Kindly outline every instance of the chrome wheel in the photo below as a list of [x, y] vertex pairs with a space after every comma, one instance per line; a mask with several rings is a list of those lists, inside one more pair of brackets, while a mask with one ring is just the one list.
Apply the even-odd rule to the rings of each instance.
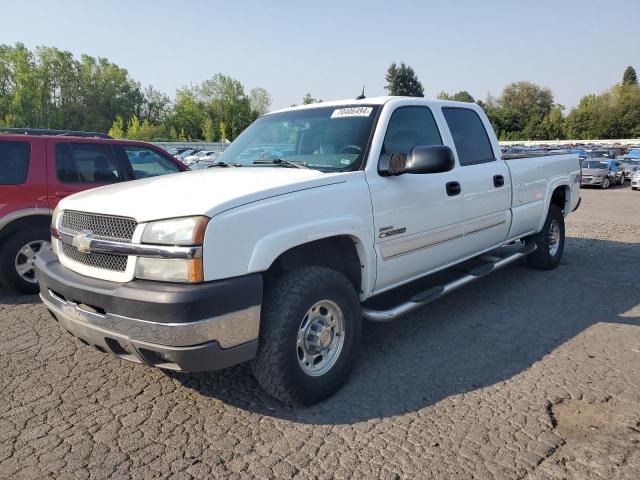
[[14, 263], [15, 269], [18, 275], [25, 281], [31, 284], [36, 284], [37, 280], [35, 274], [35, 261], [37, 256], [43, 248], [47, 248], [51, 245], [49, 242], [42, 240], [35, 240], [26, 244], [20, 249], [16, 255]]
[[558, 222], [554, 219], [550, 224], [549, 228], [548, 241], [548, 246], [550, 256], [555, 256], [559, 250], [560, 244], [560, 228]]
[[604, 179], [601, 186], [602, 186], [603, 189], [605, 189], [609, 188], [610, 184], [610, 181], [608, 177]]
[[337, 304], [329, 300], [321, 300], [314, 304], [306, 313], [300, 325], [297, 337], [297, 356], [300, 367], [309, 376], [321, 376], [330, 370], [335, 364], [340, 355], [344, 342], [344, 319], [342, 311]]

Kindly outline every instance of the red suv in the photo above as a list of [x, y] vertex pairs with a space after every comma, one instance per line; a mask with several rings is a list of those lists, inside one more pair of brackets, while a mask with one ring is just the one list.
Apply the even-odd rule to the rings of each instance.
[[115, 140], [106, 135], [97, 133], [28, 129], [0, 129], [0, 275], [4, 282], [26, 293], [36, 293], [38, 289], [33, 263], [38, 252], [48, 244], [50, 237], [49, 228], [51, 215], [59, 200], [76, 192], [112, 183], [184, 171], [187, 167], [162, 149], [147, 143], [132, 141]]

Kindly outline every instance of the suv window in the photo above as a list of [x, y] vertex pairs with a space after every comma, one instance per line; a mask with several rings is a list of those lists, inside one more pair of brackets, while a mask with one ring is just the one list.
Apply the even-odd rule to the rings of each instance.
[[0, 141], [0, 185], [13, 185], [24, 184], [27, 179], [29, 167], [30, 149], [30, 144], [27, 142], [5, 141]]
[[149, 148], [134, 146], [124, 146], [123, 149], [131, 165], [134, 179], [138, 179], [179, 172], [180, 171], [178, 167], [174, 162]]
[[66, 183], [112, 183], [124, 180], [123, 170], [119, 168], [115, 160], [111, 146], [107, 144], [75, 143], [58, 143], [56, 147], [56, 170], [59, 180]]
[[417, 146], [430, 145], [442, 145], [442, 139], [431, 110], [427, 107], [413, 106], [408, 107], [400, 107], [394, 111], [389, 122], [382, 149], [382, 154], [402, 153], [409, 155], [412, 149]]
[[449, 107], [442, 110], [452, 135], [457, 152], [459, 161], [462, 166], [471, 165], [493, 161], [495, 158], [491, 144], [483, 123], [477, 113], [473, 110], [466, 108], [455, 108]]

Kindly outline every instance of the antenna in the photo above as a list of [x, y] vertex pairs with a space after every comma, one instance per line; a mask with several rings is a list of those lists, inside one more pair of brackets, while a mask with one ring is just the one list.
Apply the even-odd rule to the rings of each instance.
[[365, 93], [365, 87], [363, 84], [362, 92], [357, 98], [356, 96], [356, 100], [361, 100], [366, 98]]

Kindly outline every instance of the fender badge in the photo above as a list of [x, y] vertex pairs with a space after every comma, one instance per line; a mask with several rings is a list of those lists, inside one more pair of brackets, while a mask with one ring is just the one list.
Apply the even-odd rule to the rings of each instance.
[[73, 237], [72, 244], [79, 252], [84, 253], [91, 253], [91, 242], [93, 239], [93, 235], [92, 231], [88, 230], [84, 230]]

